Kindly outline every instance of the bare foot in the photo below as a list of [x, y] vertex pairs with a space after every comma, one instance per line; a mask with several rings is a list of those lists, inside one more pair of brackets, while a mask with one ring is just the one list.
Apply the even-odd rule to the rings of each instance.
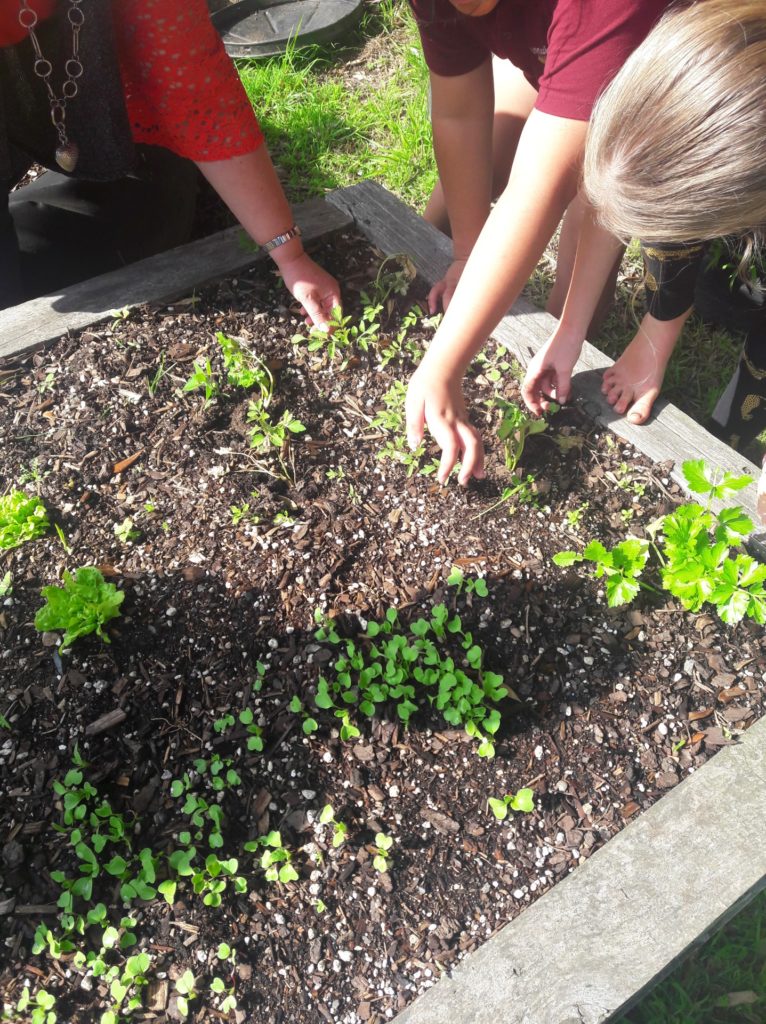
[[666, 329], [672, 322], [664, 323], [654, 320], [648, 323], [645, 316], [637, 334], [614, 365], [605, 371], [601, 390], [618, 414], [626, 414], [629, 421], [636, 424], [644, 423], [649, 416], [654, 403], [659, 394], [666, 367], [680, 331]]

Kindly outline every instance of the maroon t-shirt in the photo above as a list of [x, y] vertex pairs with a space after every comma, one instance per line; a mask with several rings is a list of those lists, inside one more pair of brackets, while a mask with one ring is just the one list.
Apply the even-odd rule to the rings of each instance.
[[597, 97], [633, 50], [639, 45], [672, 0], [501, 0], [492, 12], [481, 17], [473, 17], [459, 13], [448, 0], [410, 0], [420, 32], [427, 65], [439, 76], [457, 76], [474, 70], [491, 54], [512, 61], [539, 92], [535, 107], [546, 113], [573, 119], [588, 120]]

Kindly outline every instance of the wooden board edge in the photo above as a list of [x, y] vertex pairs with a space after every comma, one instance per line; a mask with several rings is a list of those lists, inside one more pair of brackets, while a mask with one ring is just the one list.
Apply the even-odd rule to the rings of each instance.
[[[113, 310], [170, 300], [220, 277], [246, 268], [264, 257], [255, 247], [249, 247], [242, 228], [235, 226], [208, 236], [46, 296], [0, 311], [0, 358], [18, 356], [51, 342], [69, 331], [80, 330], [107, 318]], [[309, 244], [351, 226], [351, 218], [338, 207], [319, 198], [294, 206], [294, 215], [303, 232], [304, 241]]]

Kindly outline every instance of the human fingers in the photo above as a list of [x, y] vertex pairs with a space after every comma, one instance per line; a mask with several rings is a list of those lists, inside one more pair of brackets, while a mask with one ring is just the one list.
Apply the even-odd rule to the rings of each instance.
[[542, 411], [542, 393], [544, 381], [547, 375], [547, 368], [536, 368], [534, 364], [530, 364], [521, 388], [521, 394], [524, 401], [528, 408], [535, 414], [540, 415]]
[[447, 283], [442, 279], [433, 286], [429, 292], [427, 299], [429, 312], [430, 316], [439, 313], [443, 294]]
[[416, 383], [413, 378], [410, 382], [405, 402], [405, 426], [407, 441], [410, 448], [414, 450], [420, 445], [423, 439], [425, 420], [425, 402]]
[[457, 425], [457, 432], [459, 436], [462, 448], [461, 467], [457, 482], [466, 487], [472, 477], [483, 479], [485, 475], [484, 466], [484, 452], [481, 437], [478, 431], [469, 424], [460, 421]]

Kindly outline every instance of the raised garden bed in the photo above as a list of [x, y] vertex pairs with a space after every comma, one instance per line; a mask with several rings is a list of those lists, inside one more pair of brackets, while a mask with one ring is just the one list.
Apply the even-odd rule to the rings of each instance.
[[[118, 999], [76, 952], [100, 949], [105, 924], [98, 913], [60, 958], [30, 953], [40, 921], [56, 935], [60, 885], [92, 861], [75, 846], [110, 831], [90, 895], [76, 894], [78, 914], [103, 901], [113, 925], [130, 912], [137, 946], [101, 956], [129, 992], [143, 999], [133, 1019], [189, 1018], [296, 1022], [418, 1021], [605, 1020], [762, 881], [766, 868], [756, 823], [763, 821], [763, 725], [766, 667], [761, 626], [749, 620], [727, 628], [707, 609], [694, 616], [663, 596], [645, 595], [630, 608], [608, 608], [598, 583], [552, 564], [552, 554], [597, 535], [606, 545], [644, 529], [681, 498], [670, 431], [683, 423], [682, 455], [741, 470], [741, 459], [667, 407], [627, 445], [574, 407], [526, 442], [522, 476], [508, 474], [499, 439], [490, 440], [489, 480], [465, 490], [438, 488], [426, 474], [432, 453], [412, 458], [397, 443], [395, 390], [431, 329], [414, 319], [401, 337], [402, 320], [424, 287], [398, 294], [407, 272], [372, 249], [408, 253], [425, 279], [433, 279], [448, 257], [440, 237], [381, 190], [364, 184], [300, 211], [306, 237], [318, 239], [318, 258], [342, 280], [354, 325], [377, 281], [387, 288], [364, 349], [340, 348], [332, 365], [325, 345], [292, 342], [301, 329], [267, 263], [253, 261], [233, 232], [0, 316], [3, 490], [21, 483], [40, 494], [64, 538], [49, 533], [2, 558], [14, 589], [0, 615], [2, 649], [0, 819], [5, 998], [16, 1007], [24, 977], [56, 997], [59, 1020], [93, 1022]], [[82, 565], [96, 566], [123, 595], [120, 617], [105, 624], [111, 646], [89, 637], [61, 652], [55, 634], [34, 629], [42, 588]], [[481, 737], [467, 738], [446, 700], [447, 719], [418, 692], [395, 693], [405, 662], [432, 669], [432, 657], [485, 682], [487, 716], [499, 709], [503, 724], [475, 717], [496, 756], [478, 757]], [[482, 403], [518, 397], [505, 353], [492, 348], [469, 387], [486, 430], [497, 426], [500, 410]], [[339, 653], [394, 687], [371, 719], [337, 673]], [[674, 936], [658, 924], [648, 947], [636, 938], [708, 884], [702, 851], [727, 867], [710, 875], [715, 889]], [[526, 348], [547, 336], [546, 315], [518, 308], [497, 334]], [[647, 886], [663, 851], [694, 873], [652, 901]], [[113, 811], [70, 843], [76, 805]], [[255, 380], [231, 380], [232, 357], [217, 335], [236, 340]], [[502, 823], [486, 802], [526, 790]], [[252, 446], [252, 433], [281, 425], [287, 442]], [[619, 950], [630, 948], [631, 972], [610, 970]], [[719, 777], [737, 786], [723, 813]], [[454, 967], [455, 979], [408, 1005]], [[492, 509], [528, 473], [533, 481]], [[588, 414], [598, 405], [596, 387], [585, 393]], [[231, 277], [204, 287], [212, 268]], [[263, 853], [281, 878], [267, 881]]]

